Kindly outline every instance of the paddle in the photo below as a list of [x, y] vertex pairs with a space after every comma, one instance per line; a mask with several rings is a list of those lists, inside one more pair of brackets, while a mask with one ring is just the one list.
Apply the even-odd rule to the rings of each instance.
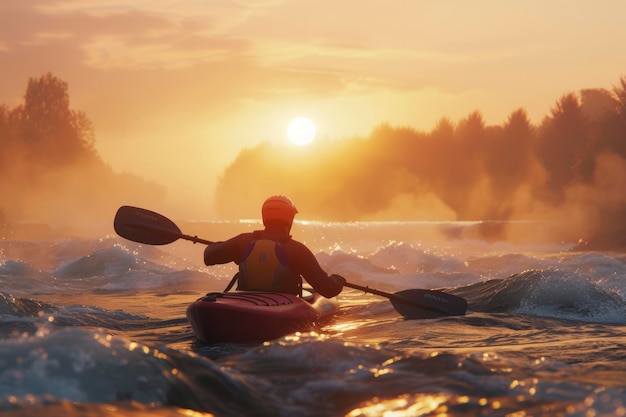
[[[114, 222], [114, 230], [122, 237], [140, 243], [155, 245], [162, 245], [171, 243], [179, 239], [183, 239], [208, 245], [215, 243], [195, 237], [183, 234], [176, 224], [166, 217], [153, 211], [131, 206], [122, 206], [117, 211]], [[396, 310], [406, 318], [431, 318], [449, 315], [461, 315], [465, 314], [467, 307], [466, 299], [437, 290], [409, 289], [394, 293], [388, 293], [364, 286], [346, 282], [344, 286], [388, 298]]]

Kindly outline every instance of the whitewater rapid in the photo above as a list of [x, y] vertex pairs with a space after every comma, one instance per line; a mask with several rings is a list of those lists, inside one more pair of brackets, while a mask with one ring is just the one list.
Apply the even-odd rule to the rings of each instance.
[[[294, 236], [310, 244], [325, 270], [343, 275], [350, 281], [390, 292], [411, 288], [442, 288], [468, 300], [469, 306], [466, 316], [423, 320], [404, 320], [385, 298], [347, 289], [340, 295], [341, 313], [333, 322], [310, 333], [296, 334], [257, 345], [203, 345], [194, 339], [184, 314], [188, 304], [205, 293], [224, 289], [235, 270], [232, 265], [207, 268], [202, 263], [203, 246], [185, 242], [159, 247], [140, 245], [111, 234], [92, 238], [60, 238], [44, 240], [6, 240], [0, 242], [0, 411], [7, 415], [187, 415], [191, 409], [199, 415], [236, 416], [377, 416], [393, 412], [400, 416], [435, 415], [532, 415], [613, 416], [626, 415], [626, 302], [626, 254], [609, 252], [579, 252], [571, 242], [490, 242], [460, 233], [429, 234], [434, 227], [416, 223], [368, 224], [309, 223], [294, 226]], [[226, 238], [233, 229], [255, 228], [256, 223], [208, 224], [196, 225], [203, 237], [215, 240]]]

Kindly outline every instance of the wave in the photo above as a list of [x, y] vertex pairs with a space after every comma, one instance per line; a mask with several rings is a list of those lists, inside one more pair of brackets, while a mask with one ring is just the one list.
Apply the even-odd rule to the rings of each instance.
[[[444, 288], [468, 299], [470, 312], [506, 312], [576, 320], [623, 323], [626, 268], [625, 256], [616, 254], [560, 252], [556, 253], [511, 252], [509, 247], [502, 253], [499, 245], [482, 243], [479, 252], [439, 243], [425, 244], [388, 241], [378, 245], [371, 253], [337, 248], [316, 254], [326, 271], [343, 275], [350, 281], [386, 291], [396, 291], [409, 288]], [[184, 250], [141, 245], [115, 238], [93, 240], [73, 239], [52, 242], [26, 241], [2, 243], [1, 254], [8, 259], [0, 262], [0, 284], [5, 292], [13, 297], [32, 298], [41, 294], [100, 294], [144, 291], [162, 293], [193, 291], [203, 292], [223, 289], [233, 273], [232, 266], [203, 267], [200, 257], [201, 251], [194, 245], [183, 246]], [[6, 303], [3, 307], [7, 312], [16, 307]]]
[[0, 392], [0, 410], [41, 405], [57, 401], [66, 401], [88, 403], [113, 403], [123, 401], [138, 402], [144, 404], [158, 404], [218, 413], [222, 415], [244, 415], [258, 409], [259, 415], [272, 415], [271, 404], [263, 400], [258, 390], [243, 378], [228, 373], [208, 359], [162, 347], [152, 347], [98, 331], [68, 328], [51, 332], [40, 332], [36, 335], [12, 339], [0, 340], [0, 355], [7, 364], [11, 364], [11, 372], [4, 372], [1, 377]]
[[[0, 284], [4, 290], [16, 296], [28, 296], [59, 293], [70, 294], [99, 291], [108, 291], [115, 292], [131, 290], [139, 291], [143, 290], [202, 289], [209, 283], [222, 280], [204, 270], [189, 268], [180, 258], [147, 248], [141, 247], [137, 250], [115, 244], [111, 246], [83, 254], [84, 250], [79, 250], [80, 245], [70, 245], [66, 242], [62, 245], [71, 258], [59, 260], [48, 272], [28, 262], [10, 259], [0, 262]], [[59, 245], [48, 250], [58, 254]], [[42, 257], [46, 257], [46, 253], [42, 251]]]
[[625, 256], [617, 254], [535, 250], [476, 242], [423, 244], [384, 240], [329, 249], [319, 252], [318, 259], [327, 271], [343, 274], [351, 281], [389, 292], [410, 288], [442, 288], [469, 300], [468, 315], [424, 320], [407, 320], [398, 315], [388, 299], [348, 289], [341, 294], [342, 312], [336, 320], [314, 333], [296, 334], [254, 346], [225, 344], [205, 346], [193, 341], [184, 310], [197, 294], [224, 288], [233, 268], [203, 267], [199, 245], [150, 247], [110, 238], [96, 240], [0, 242], [0, 331], [0, 413], [10, 415], [110, 415], [113, 408], [123, 415], [182, 415], [192, 410], [223, 416], [289, 416], [380, 415], [386, 412], [410, 415], [435, 414], [443, 410], [455, 416], [475, 412], [542, 414], [547, 408], [557, 415], [590, 410], [591, 403], [598, 415], [614, 415], [624, 396], [623, 354], [625, 314]]
[[26, 295], [41, 294], [53, 292], [57, 286], [56, 277], [52, 274], [41, 270], [26, 262], [18, 260], [8, 260], [0, 262], [0, 284], [5, 291], [10, 291], [15, 295]]
[[457, 288], [450, 292], [468, 299], [469, 304], [468, 310], [478, 312], [506, 312], [588, 322], [626, 324], [626, 301], [617, 293], [606, 290], [583, 275], [556, 269], [529, 270], [504, 279], [496, 279], [470, 285], [463, 288]]
[[[527, 381], [536, 373], [554, 371], [549, 361], [530, 367], [518, 367], [512, 372], [510, 361], [495, 355], [427, 352], [407, 355], [383, 348], [352, 344], [310, 333], [286, 337], [217, 361], [164, 347], [138, 343], [97, 330], [67, 328], [55, 331], [40, 331], [37, 335], [0, 340], [0, 355], [10, 368], [0, 376], [0, 411], [19, 409], [25, 413], [37, 407], [46, 406], [48, 411], [55, 410], [50, 404], [60, 403], [118, 405], [124, 410], [125, 404], [148, 404], [162, 411], [163, 407], [178, 408], [231, 416], [301, 416], [362, 415], [357, 411], [368, 409], [367, 415], [375, 415], [376, 406], [385, 405], [381, 410], [397, 409], [412, 415], [417, 404], [430, 414], [443, 404], [452, 413], [461, 413], [468, 401], [478, 403], [480, 399], [497, 395], [507, 410], [514, 410], [521, 395], [525, 403], [539, 405], [549, 399], [566, 404], [578, 402], [580, 393], [591, 390], [589, 382], [580, 382], [575, 390], [571, 386], [568, 392], [556, 391], [537, 383], [535, 395], [527, 396], [523, 384], [510, 387], [510, 380]], [[490, 384], [480, 383], [488, 377], [492, 378]], [[414, 404], [406, 393], [419, 400]], [[446, 387], [443, 395], [440, 387]]]
[[0, 292], [0, 315], [2, 315], [4, 320], [5, 316], [21, 317], [39, 317], [43, 313], [56, 311], [58, 308], [54, 305], [39, 301], [26, 298], [16, 298], [12, 295], [4, 292]]

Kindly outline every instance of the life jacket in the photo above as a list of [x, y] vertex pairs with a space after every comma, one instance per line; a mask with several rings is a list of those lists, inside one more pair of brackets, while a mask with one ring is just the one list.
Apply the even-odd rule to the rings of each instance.
[[299, 295], [301, 292], [301, 281], [300, 277], [294, 277], [288, 265], [287, 260], [286, 253], [283, 247], [279, 242], [269, 239], [259, 239], [254, 241], [250, 244], [245, 252], [239, 265], [238, 281], [238, 285], [237, 289], [249, 291], [272, 291]]

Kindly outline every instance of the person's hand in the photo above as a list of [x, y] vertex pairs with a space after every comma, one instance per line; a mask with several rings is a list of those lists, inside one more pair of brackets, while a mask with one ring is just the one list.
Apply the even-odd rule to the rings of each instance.
[[331, 277], [331, 278], [340, 283], [342, 287], [345, 286], [346, 282], [347, 282], [345, 278], [341, 276], [336, 274], [332, 274]]

